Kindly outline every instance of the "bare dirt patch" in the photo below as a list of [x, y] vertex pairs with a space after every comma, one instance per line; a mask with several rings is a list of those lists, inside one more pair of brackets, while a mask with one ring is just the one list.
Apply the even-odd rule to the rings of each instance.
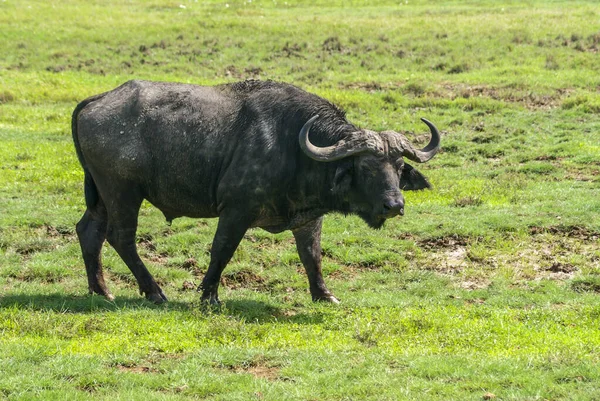
[[555, 38], [546, 40], [541, 39], [536, 43], [540, 47], [547, 47], [552, 48], [561, 47], [569, 47], [576, 51], [581, 52], [598, 53], [600, 48], [600, 33], [595, 33], [584, 38], [584, 37], [576, 33], [569, 35], [558, 34]]
[[420, 268], [431, 270], [444, 275], [453, 276], [462, 271], [474, 261], [470, 260], [468, 248], [472, 239], [455, 234], [454, 235], [433, 238], [421, 239], [415, 241], [418, 246], [426, 250], [427, 257], [423, 260], [419, 260], [418, 264]]
[[218, 366], [221, 368], [237, 374], [250, 374], [257, 378], [265, 379], [271, 381], [280, 380], [280, 366], [271, 362], [267, 359], [261, 356], [256, 356], [253, 360], [238, 364], [230, 364], [223, 366]]
[[149, 373], [153, 372], [153, 369], [149, 367], [143, 366], [127, 367], [123, 366], [119, 366], [118, 368], [121, 372], [122, 371], [133, 373]]
[[416, 241], [419, 246], [424, 248], [428, 250], [443, 248], [455, 248], [461, 246], [463, 247], [468, 245], [469, 241], [469, 237], [464, 237], [457, 234], [452, 234], [454, 235], [424, 239]]
[[[454, 285], [458, 287], [465, 290], [472, 291], [485, 289], [489, 287], [492, 281], [484, 278], [472, 277], [471, 278], [460, 281]], [[473, 303], [484, 303], [477, 300]]]
[[180, 291], [192, 291], [196, 290], [198, 286], [193, 282], [191, 281], [186, 281], [188, 280], [184, 281], [181, 288], [180, 287]]
[[[581, 226], [552, 226], [548, 227], [530, 227], [530, 236], [525, 242], [516, 238], [513, 242], [510, 236], [505, 239], [499, 239], [498, 249], [494, 239], [489, 243], [482, 238], [473, 238], [454, 235], [433, 238], [419, 239], [406, 235], [424, 251], [413, 263], [420, 269], [430, 270], [442, 275], [454, 277], [457, 286], [464, 289], [473, 290], [486, 288], [490, 285], [492, 278], [498, 274], [508, 274], [515, 283], [534, 280], [557, 280], [562, 281], [574, 279], [582, 270], [586, 260], [598, 266], [597, 245], [600, 233]], [[505, 251], [501, 249], [509, 246], [504, 240], [510, 241], [512, 249]]]
[[156, 369], [151, 367], [145, 366], [141, 366], [133, 364], [117, 364], [115, 367], [120, 371], [124, 372], [140, 374], [149, 373], [158, 373], [160, 372]]
[[371, 93], [378, 91], [387, 90], [392, 89], [392, 86], [386, 85], [382, 85], [381, 83], [373, 82], [350, 82], [352, 83], [347, 83], [340, 85], [343, 89], [352, 89], [365, 91]]
[[153, 237], [151, 234], [147, 233], [142, 233], [144, 234], [138, 234], [136, 240], [138, 245], [145, 248], [150, 251], [156, 251], [156, 247], [153, 242]]
[[263, 378], [269, 380], [274, 380], [278, 379], [279, 373], [279, 368], [274, 367], [260, 366], [254, 366], [242, 371], [251, 374], [255, 377], [259, 378]]
[[436, 96], [451, 99], [481, 97], [501, 101], [519, 104], [524, 107], [531, 110], [548, 109], [553, 109], [561, 106], [563, 99], [574, 90], [570, 89], [559, 89], [551, 94], [540, 94], [529, 91], [506, 87], [493, 87], [485, 85], [470, 85], [458, 83], [446, 83], [439, 86], [435, 92]]
[[264, 278], [253, 272], [249, 270], [244, 269], [234, 272], [222, 274], [224, 275], [221, 278], [221, 284], [227, 287], [232, 289], [243, 288], [249, 288], [259, 290], [266, 289], [267, 284]]
[[546, 270], [550, 272], [557, 273], [571, 273], [579, 269], [576, 267], [572, 265], [573, 264], [558, 262], [559, 261], [555, 262], [549, 267]]
[[597, 241], [600, 237], [600, 232], [588, 229], [588, 228], [580, 226], [568, 226], [558, 225], [556, 226], [543, 227], [533, 226], [529, 227], [529, 231], [531, 235], [547, 234], [551, 234], [558, 235], [581, 240], [588, 242], [593, 241]]
[[196, 271], [198, 268], [198, 263], [196, 259], [192, 257], [187, 259], [182, 263], [181, 268], [185, 270], [192, 271]]
[[[600, 181], [600, 169], [596, 167], [594, 168], [589, 168], [567, 167], [564, 179], [569, 180], [587, 182]], [[565, 167], [562, 168], [565, 169]]]
[[436, 98], [454, 100], [458, 99], [485, 98], [519, 105], [530, 110], [548, 110], [560, 107], [567, 96], [575, 91], [569, 88], [560, 88], [551, 93], [536, 93], [524, 88], [502, 87], [496, 87], [485, 85], [471, 85], [460, 83], [445, 83], [435, 86], [427, 86], [419, 83], [391, 82], [386, 83], [368, 82], [349, 82], [340, 84], [340, 89], [349, 89], [360, 90], [371, 93], [383, 91], [399, 91], [408, 96]]
[[284, 57], [291, 58], [289, 57], [306, 58], [300, 53], [307, 48], [305, 42], [302, 46], [296, 43], [292, 43], [286, 42], [285, 46], [283, 47], [281, 51]]
[[75, 237], [75, 235], [74, 228], [62, 226], [54, 226], [48, 225], [44, 227], [46, 228], [46, 233], [49, 237], [58, 238], [66, 238], [71, 239]]
[[343, 47], [338, 37], [337, 36], [335, 37], [330, 37], [325, 40], [322, 45], [322, 50], [331, 54], [334, 53], [339, 53], [343, 51]]
[[167, 255], [163, 253], [158, 254], [154, 253], [150, 253], [147, 257], [148, 260], [156, 264], [161, 265], [163, 266], [168, 265], [169, 261], [168, 255]]

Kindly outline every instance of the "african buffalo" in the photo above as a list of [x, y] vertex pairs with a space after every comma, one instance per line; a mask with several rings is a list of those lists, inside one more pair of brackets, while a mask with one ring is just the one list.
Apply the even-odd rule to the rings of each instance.
[[87, 209], [76, 227], [87, 272], [89, 291], [113, 299], [104, 281], [101, 263], [101, 247], [106, 238], [136, 277], [140, 291], [151, 301], [159, 303], [168, 300], [136, 252], [136, 231], [141, 203], [145, 199], [162, 211], [168, 221], [181, 216], [202, 218], [219, 217], [218, 226], [213, 242], [208, 270], [199, 288], [204, 303], [219, 304], [218, 288], [222, 272], [248, 229], [258, 226], [270, 232], [292, 231], [300, 258], [306, 270], [313, 300], [339, 302], [326, 287], [322, 276], [320, 239], [323, 215], [331, 211], [358, 215], [372, 228], [381, 228], [386, 219], [405, 213], [402, 191], [429, 188], [429, 182], [415, 169], [403, 161], [403, 157], [421, 163], [429, 160], [439, 151], [440, 135], [435, 126], [423, 118], [433, 136], [426, 147], [418, 150], [401, 134], [391, 131], [376, 132], [359, 128], [347, 121], [344, 112], [328, 101], [289, 84], [254, 80], [209, 87], [186, 84], [139, 81], [130, 81], [111, 91], [91, 97], [78, 104], [72, 115], [72, 132], [77, 154], [84, 171], [84, 190]]

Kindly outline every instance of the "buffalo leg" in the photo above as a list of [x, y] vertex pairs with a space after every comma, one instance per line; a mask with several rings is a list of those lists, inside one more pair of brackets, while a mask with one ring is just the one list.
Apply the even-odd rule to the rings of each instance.
[[339, 303], [339, 300], [329, 291], [324, 282], [321, 267], [321, 239], [322, 217], [292, 231], [296, 241], [297, 251], [304, 266], [309, 280], [310, 290], [313, 301], [324, 301], [328, 302]]
[[101, 260], [101, 250], [106, 237], [107, 225], [107, 220], [106, 211], [102, 206], [93, 212], [88, 209], [76, 226], [76, 230], [79, 240], [86, 269], [89, 290], [90, 294], [95, 293], [105, 296], [108, 300], [113, 300], [114, 296], [110, 292], [105, 284]]
[[134, 193], [123, 194], [120, 200], [111, 203], [115, 208], [108, 207], [108, 220], [107, 239], [131, 271], [138, 282], [140, 293], [145, 295], [148, 300], [158, 304], [168, 300], [138, 255], [135, 242], [139, 209], [142, 201], [142, 197], [136, 197]]
[[201, 302], [205, 304], [219, 305], [218, 288], [222, 272], [230, 260], [242, 239], [249, 226], [246, 218], [234, 215], [222, 214], [219, 220], [217, 230], [212, 244], [211, 253], [211, 260], [206, 274], [198, 290], [202, 292]]

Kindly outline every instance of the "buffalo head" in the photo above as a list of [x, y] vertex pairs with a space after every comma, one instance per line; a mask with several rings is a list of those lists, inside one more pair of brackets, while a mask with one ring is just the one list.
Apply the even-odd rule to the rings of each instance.
[[401, 190], [417, 190], [431, 187], [425, 177], [410, 165], [404, 162], [404, 158], [420, 163], [430, 160], [439, 151], [440, 135], [436, 127], [426, 119], [421, 119], [430, 129], [432, 136], [430, 142], [422, 149], [416, 149], [403, 134], [392, 131], [375, 132], [368, 130], [359, 130], [348, 135], [334, 145], [323, 147], [315, 146], [309, 139], [309, 130], [319, 116], [314, 116], [304, 124], [300, 132], [299, 139], [300, 146], [305, 154], [313, 160], [324, 162], [340, 161], [335, 173], [332, 190], [342, 201], [341, 211], [358, 214], [372, 228], [381, 228], [386, 219], [404, 214], [404, 200]]

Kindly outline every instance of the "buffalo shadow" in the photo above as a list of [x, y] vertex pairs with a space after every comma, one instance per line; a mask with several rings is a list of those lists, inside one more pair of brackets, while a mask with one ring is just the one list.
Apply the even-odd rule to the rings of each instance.
[[[111, 311], [117, 311], [127, 309], [155, 309], [164, 308], [163, 305], [156, 305], [148, 301], [142, 297], [129, 297], [117, 296], [112, 302], [99, 295], [78, 295], [70, 294], [54, 293], [52, 294], [20, 294], [0, 295], [0, 309], [15, 308], [36, 311], [50, 311], [64, 313], [89, 313]], [[175, 301], [164, 305], [168, 305], [169, 309], [178, 310], [182, 310], [189, 309], [189, 304]]]
[[154, 304], [141, 297], [116, 296], [114, 300], [110, 301], [99, 295], [81, 295], [54, 293], [52, 294], [18, 294], [0, 295], [0, 309], [8, 309], [12, 308], [32, 311], [85, 314], [91, 314], [101, 312], [115, 312], [125, 310], [152, 310], [156, 309], [191, 312], [210, 317], [211, 314], [225, 315], [249, 324], [256, 324], [274, 322], [287, 322], [297, 324], [320, 324], [323, 320], [323, 313], [319, 311], [303, 311], [304, 307], [292, 308], [284, 307], [269, 302], [253, 300], [227, 300], [219, 307], [206, 308], [198, 302], [188, 302], [172, 301], [159, 305]]

